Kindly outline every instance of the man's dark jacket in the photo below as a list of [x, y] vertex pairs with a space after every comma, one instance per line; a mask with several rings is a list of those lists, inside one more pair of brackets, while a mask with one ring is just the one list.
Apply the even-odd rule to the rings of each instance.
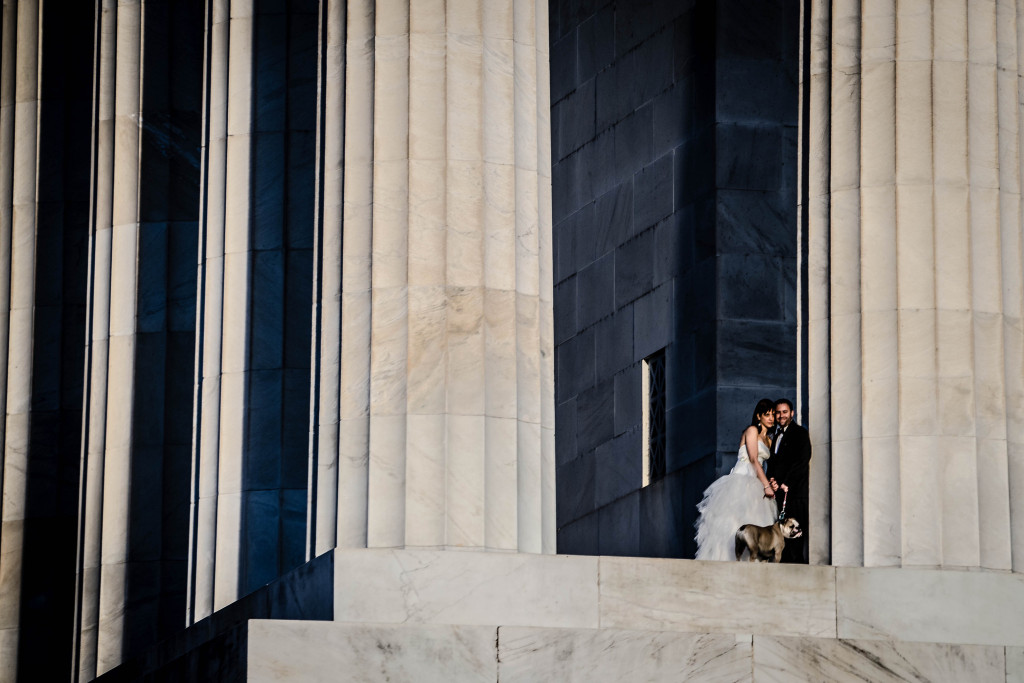
[[[806, 547], [808, 531], [808, 489], [809, 463], [811, 456], [811, 446], [807, 430], [792, 421], [785, 431], [777, 453], [773, 453], [767, 462], [767, 476], [775, 479], [779, 485], [786, 484], [789, 489], [786, 499], [786, 518], [797, 518], [804, 531], [804, 536], [798, 539], [787, 541], [781, 561], [795, 563], [806, 562]], [[783, 503], [784, 495], [780, 487], [775, 498], [780, 511]]]

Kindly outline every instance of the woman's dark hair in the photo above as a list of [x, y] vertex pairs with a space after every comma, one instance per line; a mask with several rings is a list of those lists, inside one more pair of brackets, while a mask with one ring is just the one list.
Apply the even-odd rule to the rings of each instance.
[[751, 421], [751, 425], [760, 428], [760, 423], [759, 418], [766, 413], [774, 410], [775, 406], [775, 402], [767, 398], [763, 398], [756, 404]]

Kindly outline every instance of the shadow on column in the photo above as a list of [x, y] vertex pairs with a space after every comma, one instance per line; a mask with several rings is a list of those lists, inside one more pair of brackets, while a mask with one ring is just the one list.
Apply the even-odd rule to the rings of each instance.
[[146, 2], [144, 22], [143, 123], [139, 177], [140, 193], [136, 319], [137, 327], [133, 407], [128, 559], [124, 627], [124, 659], [181, 630], [185, 619], [195, 337], [201, 129], [203, 87], [204, 1], [189, 0], [182, 2]]
[[93, 6], [89, 3], [45, 3], [41, 18], [42, 50], [40, 64], [42, 86], [38, 133], [37, 225], [31, 416], [24, 527], [18, 680], [64, 680], [71, 672], [72, 632], [74, 617], [78, 483], [80, 465], [89, 211], [93, 33]]
[[318, 3], [312, 0], [285, 3], [257, 0], [253, 44], [254, 67], [251, 222], [250, 354], [243, 484], [242, 534], [239, 585], [242, 596], [273, 580], [305, 561], [305, 550], [312, 297], [318, 30]]

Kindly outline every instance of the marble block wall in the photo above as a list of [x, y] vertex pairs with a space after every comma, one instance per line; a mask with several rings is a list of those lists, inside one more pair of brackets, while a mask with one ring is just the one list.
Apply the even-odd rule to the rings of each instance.
[[[551, 2], [557, 437], [559, 548], [561, 552], [672, 557], [692, 556], [696, 502], [713, 477], [732, 466], [741, 432], [760, 397], [796, 396], [796, 220], [798, 3]], [[662, 348], [666, 356], [667, 448], [665, 477], [641, 489], [641, 360]]]
[[603, 682], [637, 680], [668, 683], [684, 680], [721, 681], [864, 680], [890, 683], [917, 680], [951, 683], [967, 680], [990, 683], [1019, 680], [1020, 669], [1009, 648], [987, 646], [740, 635], [621, 629], [560, 629], [528, 627], [435, 625], [371, 625], [254, 620], [248, 623], [245, 681], [270, 683], [286, 676], [308, 681], [333, 681], [338, 670], [356, 673], [365, 680], [415, 680], [432, 681], [529, 682], [543, 680]]
[[623, 680], [848, 680], [1018, 680], [1024, 625], [1018, 617], [1024, 605], [1024, 580], [1016, 573], [706, 562], [662, 559], [369, 549], [334, 551], [334, 623], [251, 621], [248, 629], [247, 679], [272, 680], [285, 674], [311, 680], [327, 680], [342, 669], [354, 677], [381, 680], [417, 676], [426, 680]]
[[313, 556], [334, 547], [440, 547], [551, 552], [555, 551], [553, 395], [546, 2], [499, 1], [447, 3], [438, 0], [386, 3], [366, 1], [322, 4], [321, 138], [318, 198], [316, 324], [319, 336], [316, 352], [310, 551]]
[[830, 178], [830, 186], [815, 182], [809, 200], [809, 368], [812, 441], [820, 446], [827, 473], [819, 482], [811, 519], [831, 520], [831, 542], [816, 545], [815, 557], [838, 565], [960, 567], [1021, 571], [1024, 567], [1024, 333], [1024, 276], [1020, 205], [1021, 73], [1024, 50], [1019, 31], [1024, 17], [1015, 3], [1001, 1], [984, 3], [813, 3], [810, 116], [824, 134], [811, 135], [809, 176]]
[[2, 20], [0, 114], [0, 423], [2, 509], [0, 531], [0, 681], [66, 678], [72, 666], [71, 641], [65, 637], [52, 640], [55, 625], [67, 634], [73, 622], [76, 530], [81, 427], [86, 264], [89, 221], [91, 70], [92, 32], [78, 28], [92, 26], [93, 8], [87, 3], [66, 7], [50, 2], [4, 2]]

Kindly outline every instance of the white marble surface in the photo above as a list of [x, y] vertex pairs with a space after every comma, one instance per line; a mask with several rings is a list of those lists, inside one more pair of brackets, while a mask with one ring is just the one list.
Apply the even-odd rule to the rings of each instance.
[[470, 551], [357, 549], [335, 551], [335, 620], [339, 622], [453, 624], [589, 629], [615, 629], [827, 638], [1024, 647], [1024, 577], [1018, 574], [957, 570], [804, 566], [632, 558], [554, 555]]
[[606, 681], [675, 681], [696, 680], [711, 682], [749, 681], [751, 672], [751, 635], [706, 634], [610, 629], [545, 629], [501, 626], [498, 631], [499, 680], [505, 682], [557, 681], [595, 683]]
[[594, 628], [598, 626], [598, 558], [501, 553], [415, 550], [337, 550], [335, 556], [335, 620], [341, 622], [485, 624], [549, 626]]
[[821, 639], [760, 636], [753, 636], [753, 667], [755, 683], [802, 681], [829, 681], [860, 680], [877, 682], [924, 681], [958, 683], [962, 681], [1002, 683], [1004, 675], [1003, 647], [884, 641]]
[[915, 641], [1023, 646], [1024, 639], [1024, 575], [974, 571], [844, 568], [836, 568], [837, 631], [840, 638], [891, 639]]
[[337, 680], [444, 682], [492, 682], [497, 680], [497, 663], [494, 652], [496, 628], [492, 626], [390, 626], [267, 620], [249, 621], [247, 662], [249, 683], [270, 683], [276, 681], [332, 682]]
[[1005, 683], [1024, 683], [1024, 647], [1005, 647]]
[[835, 636], [835, 612], [834, 568], [785, 565], [601, 557], [600, 562], [601, 626], [615, 628], [682, 630], [696, 632], [753, 633], [822, 636]]
[[248, 680], [264, 682], [289, 680], [320, 681], [338, 680], [385, 681], [587, 681], [795, 681], [943, 681], [1014, 682], [1024, 680], [1024, 648], [984, 645], [757, 635], [742, 633], [698, 633], [675, 630], [595, 629], [481, 625], [356, 623], [252, 620], [248, 632]]

